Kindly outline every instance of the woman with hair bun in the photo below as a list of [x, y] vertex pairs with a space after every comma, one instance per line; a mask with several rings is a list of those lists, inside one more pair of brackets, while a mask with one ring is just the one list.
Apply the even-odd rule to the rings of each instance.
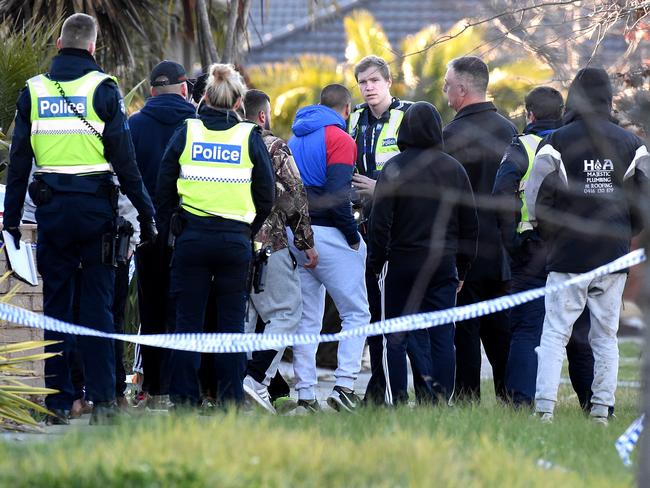
[[[212, 64], [209, 69], [205, 93], [199, 105], [198, 119], [188, 119], [173, 136], [164, 154], [159, 173], [157, 192], [157, 217], [162, 235], [171, 235], [175, 240], [171, 274], [171, 293], [176, 302], [176, 333], [202, 332], [211, 286], [216, 297], [216, 328], [218, 332], [243, 333], [247, 292], [247, 276], [252, 253], [250, 236], [255, 235], [271, 210], [274, 197], [274, 181], [271, 162], [259, 129], [255, 124], [242, 122], [236, 112], [241, 106], [246, 87], [240, 74], [230, 64]], [[176, 407], [198, 407], [200, 397], [198, 375], [201, 353], [173, 350], [170, 357], [170, 398]], [[215, 364], [218, 383], [218, 400], [222, 405], [243, 402], [243, 382], [246, 366], [246, 353], [216, 354]]]

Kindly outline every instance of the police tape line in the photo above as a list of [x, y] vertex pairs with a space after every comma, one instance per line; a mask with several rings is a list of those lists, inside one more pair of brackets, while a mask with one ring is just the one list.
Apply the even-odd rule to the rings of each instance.
[[107, 333], [81, 326], [68, 323], [5, 303], [0, 303], [0, 320], [35, 328], [69, 334], [91, 336], [119, 340], [142, 345], [197, 352], [212, 353], [224, 353], [247, 352], [262, 350], [276, 350], [289, 346], [315, 344], [376, 335], [422, 329], [453, 323], [502, 311], [542, 297], [547, 294], [555, 293], [574, 285], [590, 281], [598, 277], [623, 270], [646, 260], [645, 251], [641, 249], [632, 252], [594, 270], [574, 277], [556, 285], [534, 289], [477, 303], [434, 312], [421, 313], [386, 320], [332, 334], [255, 334], [233, 333], [185, 333], [140, 335]]
[[645, 414], [643, 414], [632, 423], [628, 428], [618, 439], [615, 444], [617, 451], [625, 466], [631, 466], [631, 461], [630, 457], [643, 430], [644, 424]]
[[[334, 334], [238, 334], [216, 333], [165, 334], [151, 335], [111, 334], [68, 323], [0, 302], [0, 320], [22, 325], [63, 333], [113, 339], [144, 345], [189, 351], [215, 353], [250, 352], [258, 350], [279, 349], [289, 346], [313, 344], [338, 341], [346, 339], [428, 328], [478, 317], [506, 310], [581, 283], [588, 282], [596, 278], [620, 271], [645, 261], [645, 251], [641, 249], [632, 252], [607, 264], [586, 273], [578, 275], [557, 285], [543, 287], [473, 304], [435, 312], [423, 313], [390, 319]], [[633, 423], [617, 441], [615, 446], [625, 466], [631, 465], [630, 456], [643, 429], [644, 416]]]

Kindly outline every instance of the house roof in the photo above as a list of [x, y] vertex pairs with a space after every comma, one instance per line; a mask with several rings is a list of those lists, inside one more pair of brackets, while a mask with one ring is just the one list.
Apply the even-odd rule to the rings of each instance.
[[[487, 16], [484, 2], [477, 0], [456, 0], [452, 2], [444, 0], [322, 0], [313, 3], [306, 0], [293, 0], [271, 1], [261, 0], [252, 2], [249, 21], [249, 50], [245, 60], [248, 65], [283, 61], [306, 53], [328, 55], [340, 62], [345, 61], [346, 40], [343, 25], [343, 18], [354, 10], [361, 9], [368, 10], [382, 27], [393, 47], [398, 47], [404, 38], [431, 24], [437, 24], [445, 31], [461, 19], [468, 17], [478, 18]], [[621, 33], [617, 32], [607, 36], [592, 63], [606, 65], [615, 64], [626, 50], [627, 45]]]
[[469, 13], [474, 16], [480, 15], [481, 3], [474, 0], [457, 0], [450, 2], [439, 0], [323, 0], [311, 12], [307, 0], [289, 0], [280, 2], [274, 2], [266, 9], [266, 2], [254, 2], [251, 6], [251, 15], [249, 21], [250, 50], [246, 58], [247, 64], [254, 64], [283, 61], [289, 58], [306, 53], [329, 55], [339, 61], [344, 61], [346, 41], [342, 18], [354, 10], [361, 9], [368, 10], [382, 26], [392, 45], [396, 48], [404, 37], [414, 33], [431, 24], [438, 24], [445, 30]]

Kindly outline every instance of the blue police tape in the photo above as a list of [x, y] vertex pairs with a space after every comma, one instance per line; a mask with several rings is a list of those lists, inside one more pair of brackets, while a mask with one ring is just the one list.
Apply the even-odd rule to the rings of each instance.
[[505, 310], [542, 297], [549, 293], [555, 293], [576, 284], [590, 281], [597, 277], [620, 271], [640, 263], [647, 259], [643, 249], [632, 252], [605, 265], [556, 285], [534, 289], [473, 304], [440, 311], [417, 314], [395, 318], [344, 331], [334, 334], [266, 334], [200, 333], [141, 335], [107, 333], [68, 323], [7, 304], [0, 303], [0, 320], [35, 328], [70, 334], [91, 336], [114, 339], [150, 346], [189, 351], [215, 353], [250, 352], [258, 350], [280, 349], [287, 346], [313, 344], [338, 341], [355, 337], [363, 337], [388, 333], [422, 329], [474, 318]]
[[628, 428], [617, 440], [615, 446], [625, 466], [630, 466], [631, 464], [630, 456], [643, 430], [645, 414], [643, 414], [631, 424]]

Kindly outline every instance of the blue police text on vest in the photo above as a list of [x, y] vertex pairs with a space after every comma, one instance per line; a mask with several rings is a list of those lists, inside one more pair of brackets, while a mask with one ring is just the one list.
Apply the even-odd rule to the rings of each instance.
[[230, 164], [240, 164], [241, 156], [241, 146], [216, 143], [193, 142], [192, 147], [192, 160], [195, 161]]
[[38, 103], [39, 117], [43, 118], [52, 117], [76, 117], [74, 110], [70, 106], [71, 104], [75, 108], [80, 115], [86, 116], [86, 97], [74, 97], [68, 97], [70, 105], [65, 101], [62, 97], [38, 97]]

